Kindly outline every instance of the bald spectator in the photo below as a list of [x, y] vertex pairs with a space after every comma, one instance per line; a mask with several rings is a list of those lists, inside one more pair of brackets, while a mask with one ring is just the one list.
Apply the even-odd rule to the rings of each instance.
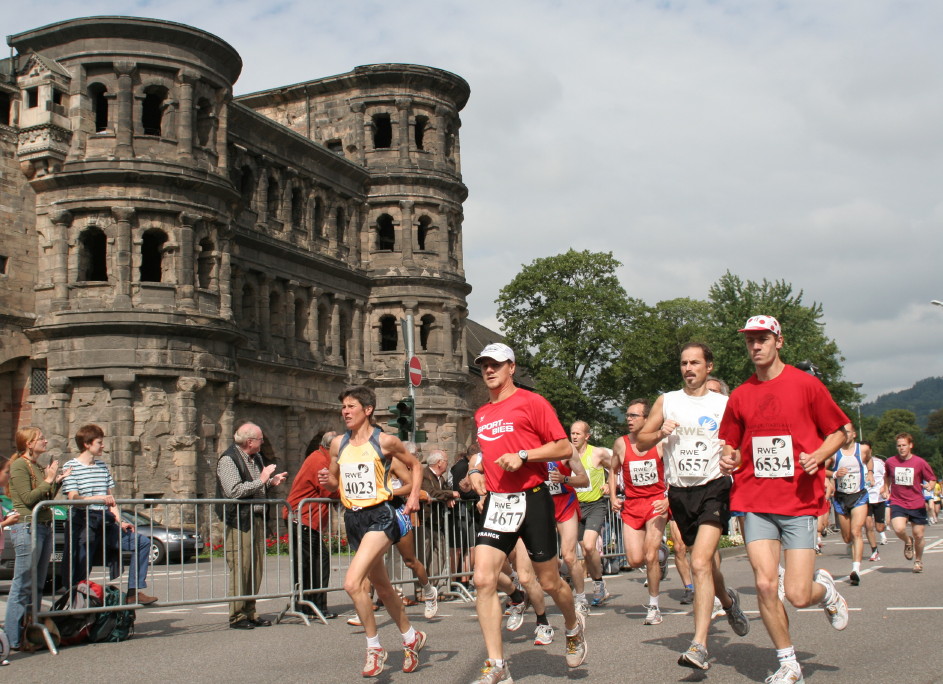
[[[303, 600], [314, 604], [325, 619], [335, 619], [338, 613], [327, 610], [326, 592], [312, 593], [317, 590], [328, 587], [330, 582], [330, 553], [324, 542], [321, 531], [329, 525], [331, 504], [309, 502], [301, 506], [300, 514], [289, 523], [291, 538], [300, 542], [298, 547], [301, 560], [299, 581]], [[299, 507], [305, 499], [339, 498], [338, 492], [325, 489], [319, 483], [318, 472], [330, 466], [330, 444], [337, 434], [334, 430], [324, 433], [319, 446], [308, 455], [294, 479], [287, 498], [288, 506], [283, 512], [283, 517], [288, 520], [288, 510], [299, 514]], [[316, 616], [316, 612], [303, 602], [301, 609], [307, 615]]]

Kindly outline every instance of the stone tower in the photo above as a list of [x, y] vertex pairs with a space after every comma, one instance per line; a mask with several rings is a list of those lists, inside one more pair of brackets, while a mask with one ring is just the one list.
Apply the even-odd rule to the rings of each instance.
[[106, 450], [121, 496], [175, 498], [213, 495], [216, 457], [244, 419], [259, 423], [266, 432], [265, 454], [293, 473], [313, 436], [340, 426], [336, 397], [345, 384], [364, 383], [377, 388], [380, 410], [403, 395], [403, 347], [397, 319], [414, 314], [416, 347], [429, 378], [417, 394], [418, 414], [432, 444], [454, 452], [474, 436], [465, 345], [466, 295], [461, 249], [462, 203], [468, 193], [461, 180], [458, 129], [469, 86], [454, 74], [428, 67], [390, 64], [360, 67], [347, 74], [232, 99], [232, 87], [241, 69], [241, 58], [229, 44], [198, 29], [166, 21], [120, 17], [98, 17], [61, 22], [8, 38], [16, 57], [0, 61], [0, 235], [0, 384], [3, 430], [36, 423], [52, 438], [53, 454], [75, 451], [68, 438], [81, 423], [96, 422], [107, 430]]

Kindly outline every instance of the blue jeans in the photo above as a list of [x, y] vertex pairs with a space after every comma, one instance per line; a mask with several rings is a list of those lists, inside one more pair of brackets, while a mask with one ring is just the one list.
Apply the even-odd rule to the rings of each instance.
[[12, 648], [19, 648], [21, 639], [21, 619], [31, 605], [32, 595], [31, 572], [34, 565], [37, 569], [37, 577], [40, 594], [45, 583], [48, 567], [52, 551], [53, 539], [52, 528], [45, 525], [36, 525], [37, 542], [35, 553], [32, 552], [31, 523], [17, 523], [10, 528], [15, 550], [14, 575], [8, 598], [4, 630]]
[[131, 552], [132, 556], [128, 568], [128, 590], [146, 589], [146, 576], [148, 571], [151, 543], [149, 538], [136, 532], [122, 531], [121, 538], [121, 550]]

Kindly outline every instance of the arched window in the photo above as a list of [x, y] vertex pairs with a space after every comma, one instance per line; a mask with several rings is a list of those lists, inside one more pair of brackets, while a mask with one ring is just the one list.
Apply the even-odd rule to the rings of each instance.
[[163, 247], [168, 238], [165, 232], [159, 229], [149, 229], [142, 235], [140, 274], [140, 282], [161, 282], [162, 268]]
[[393, 251], [395, 248], [395, 231], [393, 219], [389, 214], [382, 214], [377, 221], [377, 226], [376, 249], [382, 251]]
[[424, 137], [429, 124], [429, 117], [422, 115], [418, 115], [415, 119], [415, 142], [417, 150], [424, 150]]
[[212, 106], [209, 100], [205, 98], [200, 98], [197, 103], [196, 112], [196, 124], [197, 144], [201, 147], [207, 147], [211, 145], [215, 124]]
[[302, 228], [303, 219], [304, 194], [302, 189], [298, 187], [294, 187], [292, 190], [291, 199], [291, 223], [292, 227], [298, 229]]
[[336, 239], [338, 244], [344, 244], [346, 239], [346, 215], [343, 207], [339, 207], [337, 210], [336, 219]]
[[284, 335], [284, 315], [282, 309], [282, 298], [280, 292], [276, 291], [271, 291], [269, 297], [269, 330], [272, 335]]
[[374, 149], [380, 149], [390, 148], [392, 144], [392, 127], [390, 115], [386, 113], [381, 114], [375, 114], [372, 119], [374, 126]]
[[379, 318], [380, 328], [380, 333], [379, 346], [381, 352], [392, 351], [396, 351], [398, 344], [398, 329], [396, 318], [391, 315], [384, 315]]
[[303, 299], [296, 299], [294, 303], [294, 322], [295, 326], [294, 331], [296, 340], [301, 341], [306, 340], [307, 327], [308, 321], [308, 309], [306, 303]]
[[313, 204], [312, 219], [311, 232], [313, 237], [322, 237], [324, 234], [324, 212], [323, 203], [320, 197], [315, 197]]
[[200, 250], [197, 263], [198, 269], [198, 287], [205, 289], [214, 289], [215, 273], [216, 268], [215, 246], [210, 239], [205, 239], [200, 242]]
[[257, 326], [256, 313], [256, 295], [255, 290], [250, 283], [245, 283], [242, 290], [242, 319], [245, 325], [249, 328], [253, 328]]
[[145, 96], [142, 105], [142, 111], [141, 122], [144, 135], [149, 135], [160, 136], [162, 133], [161, 127], [163, 114], [163, 104], [167, 96], [167, 89], [162, 86], [152, 86], [145, 88], [144, 92]]
[[100, 83], [92, 83], [88, 89], [88, 95], [91, 102], [92, 110], [94, 118], [94, 129], [96, 133], [108, 131], [109, 127], [109, 101], [106, 95], [107, 91], [106, 86]]
[[427, 237], [428, 239], [431, 228], [431, 219], [427, 216], [423, 216], [419, 219], [419, 223], [417, 233], [417, 242], [418, 250], [423, 251], [427, 250], [429, 247]]
[[266, 199], [266, 210], [268, 219], [277, 219], [280, 205], [280, 191], [277, 179], [273, 176], [269, 176], [268, 181]]
[[420, 346], [423, 350], [427, 350], [432, 346], [433, 336], [433, 327], [435, 323], [435, 318], [431, 314], [427, 314], [421, 317], [419, 334], [420, 340]]
[[104, 233], [99, 227], [88, 227], [80, 236], [79, 241], [78, 280], [84, 282], [107, 281], [107, 262], [106, 257], [107, 241]]
[[252, 168], [248, 165], [243, 165], [240, 170], [240, 194], [244, 203], [247, 207], [251, 207], [255, 190], [255, 180]]

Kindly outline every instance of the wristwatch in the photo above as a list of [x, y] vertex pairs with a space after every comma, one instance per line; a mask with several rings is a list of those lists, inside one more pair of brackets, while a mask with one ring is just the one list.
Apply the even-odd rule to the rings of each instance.
[[525, 450], [520, 450], [518, 453], [519, 458], [524, 462], [528, 462], [528, 452]]
[[565, 476], [563, 480], [564, 484], [568, 484], [570, 480], [570, 478], [569, 476]]

